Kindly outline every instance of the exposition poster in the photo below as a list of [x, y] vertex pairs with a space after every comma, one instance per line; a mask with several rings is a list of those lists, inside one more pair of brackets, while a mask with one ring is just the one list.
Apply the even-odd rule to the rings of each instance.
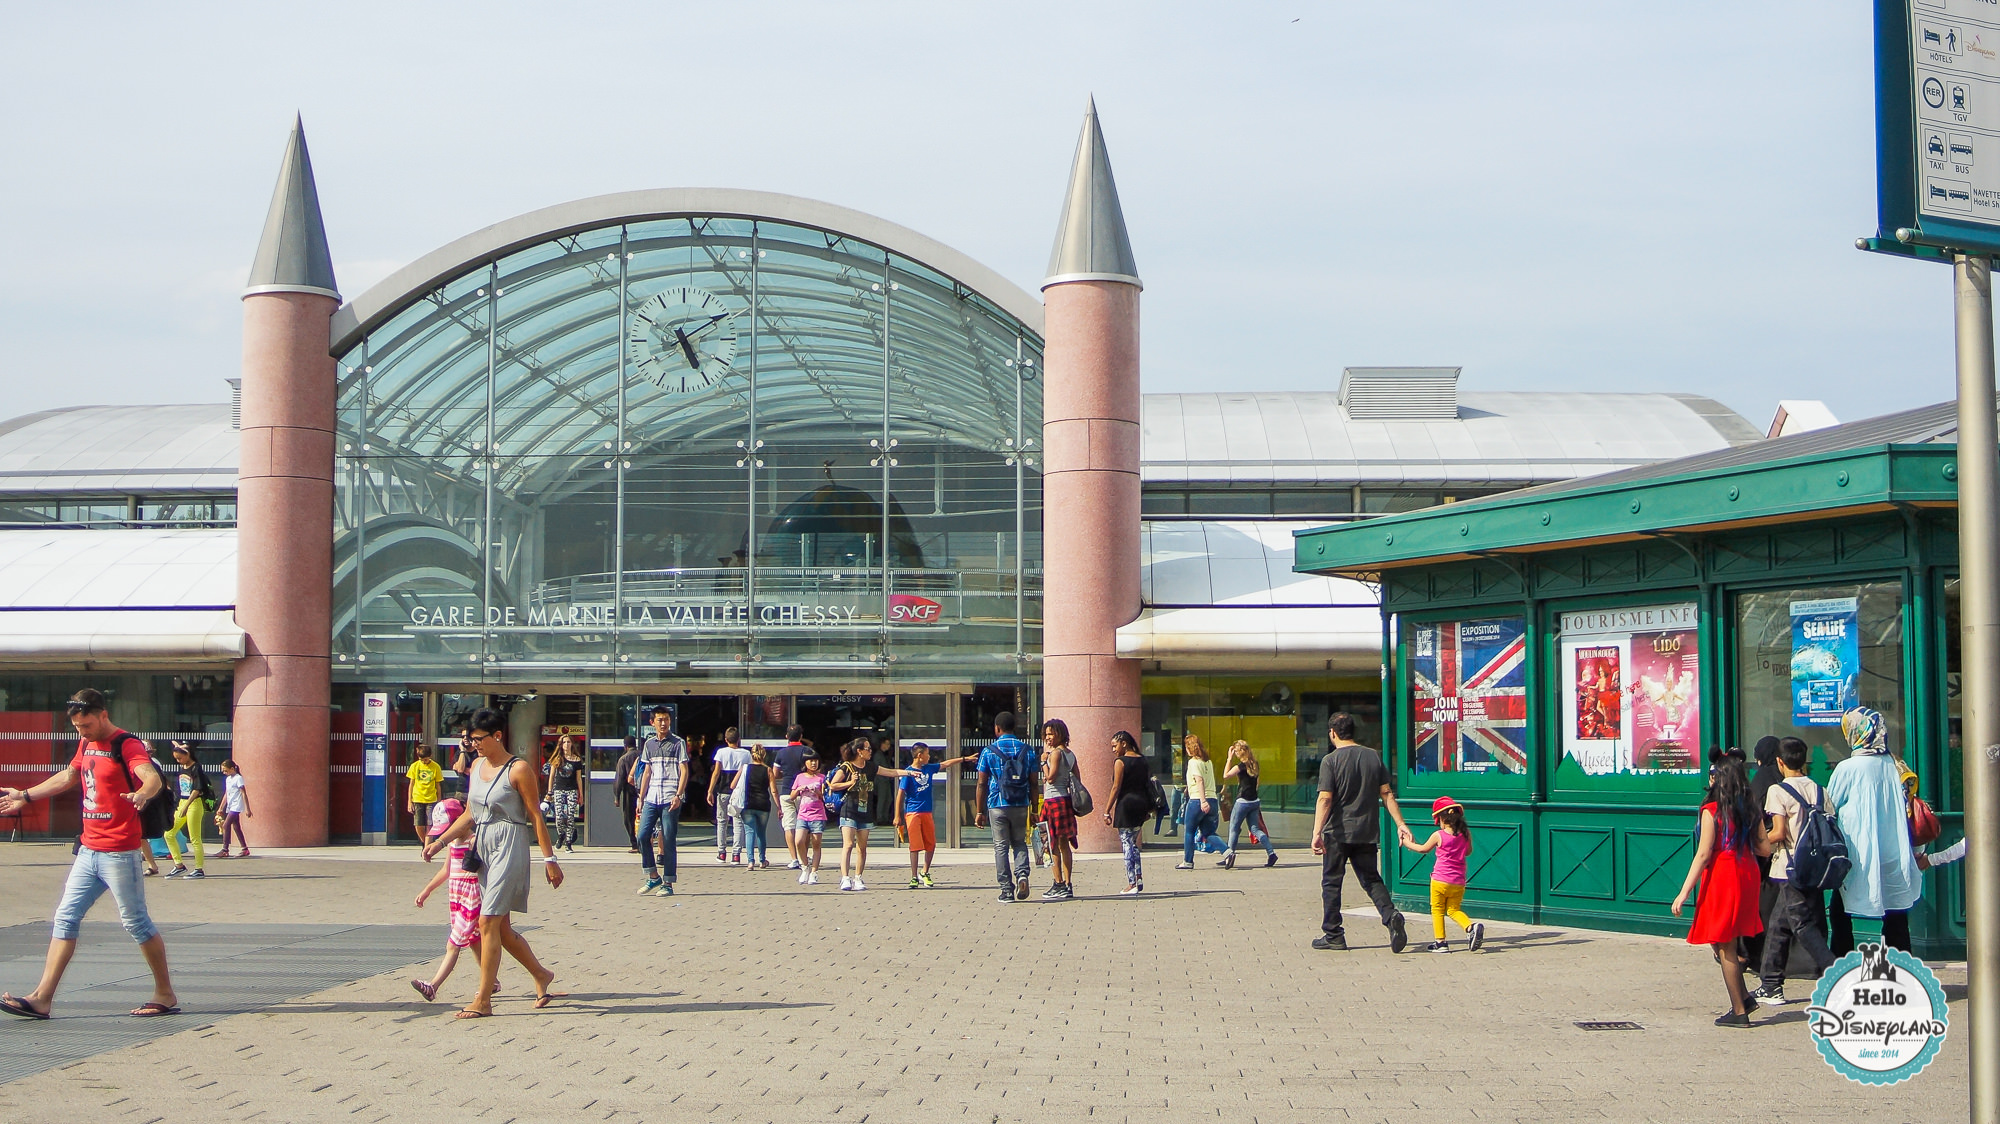
[[1414, 625], [1412, 656], [1413, 769], [1422, 772], [1485, 771], [1524, 772], [1526, 765], [1525, 618], [1514, 618], [1426, 623]]
[[1698, 611], [1694, 603], [1564, 613], [1561, 618], [1560, 666], [1563, 676], [1563, 751], [1587, 774], [1682, 772], [1698, 767], [1699, 700]]
[[1843, 712], [1859, 702], [1857, 692], [1860, 669], [1858, 598], [1851, 597], [1791, 602], [1792, 635], [1791, 678], [1794, 726], [1839, 725]]

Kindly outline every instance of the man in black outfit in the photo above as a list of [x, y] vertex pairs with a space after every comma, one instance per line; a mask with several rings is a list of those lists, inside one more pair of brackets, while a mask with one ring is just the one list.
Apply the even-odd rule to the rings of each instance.
[[1312, 839], [1313, 852], [1322, 855], [1323, 935], [1312, 942], [1313, 949], [1346, 951], [1340, 899], [1346, 868], [1351, 861], [1358, 881], [1375, 905], [1390, 934], [1392, 952], [1400, 953], [1407, 945], [1405, 918], [1395, 907], [1378, 869], [1379, 811], [1385, 806], [1398, 826], [1399, 840], [1414, 841], [1396, 800], [1390, 775], [1378, 751], [1353, 741], [1356, 728], [1353, 717], [1343, 712], [1332, 715], [1329, 726], [1332, 749], [1322, 758]]

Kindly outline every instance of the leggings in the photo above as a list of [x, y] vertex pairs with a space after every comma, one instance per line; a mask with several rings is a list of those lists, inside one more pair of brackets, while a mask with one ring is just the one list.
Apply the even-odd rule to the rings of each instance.
[[1447, 916], [1463, 930], [1470, 932], [1472, 921], [1462, 908], [1466, 887], [1432, 880], [1430, 884], [1431, 910], [1435, 939], [1441, 941], [1445, 939], [1446, 931], [1445, 921]]
[[1128, 885], [1137, 886], [1142, 883], [1142, 845], [1140, 839], [1141, 828], [1120, 829], [1119, 835]]
[[235, 838], [240, 844], [243, 853], [248, 854], [247, 841], [244, 837], [240, 822], [241, 814], [236, 812], [226, 812], [224, 816], [224, 822], [222, 830], [222, 842], [224, 852], [228, 850], [233, 832]]
[[196, 869], [203, 869], [205, 860], [205, 846], [203, 836], [205, 817], [205, 802], [198, 796], [191, 796], [179, 804], [175, 817], [166, 834], [165, 841], [176, 865], [182, 865], [182, 852], [178, 845], [177, 834], [184, 829], [188, 835]]
[[551, 800], [556, 816], [556, 832], [555, 847], [573, 847], [575, 843], [578, 807], [577, 794], [573, 789], [561, 789], [551, 793]]

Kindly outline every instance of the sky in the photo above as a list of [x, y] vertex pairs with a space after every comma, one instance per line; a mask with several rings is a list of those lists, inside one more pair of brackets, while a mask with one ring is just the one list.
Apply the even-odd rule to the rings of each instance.
[[1336, 389], [1343, 366], [1459, 365], [1464, 390], [1673, 391], [1713, 396], [1764, 428], [1780, 399], [1823, 399], [1843, 421], [1953, 397], [1950, 268], [1856, 251], [1875, 226], [1871, 10], [1865, 3], [1486, 4], [1226, 3], [405, 3], [98, 5], [0, 3], [0, 331], [0, 417], [85, 403], [222, 401], [240, 365], [241, 292], [294, 112], [303, 114], [340, 286], [349, 297], [433, 248], [508, 216], [580, 197], [655, 186], [741, 187], [805, 195], [884, 217], [961, 250], [1033, 293], [1045, 270], [1084, 105], [1094, 93], [1143, 279], [1143, 385], [1149, 392]]

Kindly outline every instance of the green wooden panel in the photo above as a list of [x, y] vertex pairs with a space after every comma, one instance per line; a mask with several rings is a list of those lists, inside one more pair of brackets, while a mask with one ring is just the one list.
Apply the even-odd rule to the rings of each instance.
[[1477, 593], [1482, 598], [1500, 597], [1517, 598], [1524, 594], [1520, 575], [1514, 569], [1500, 565], [1480, 565], [1475, 570]]
[[1394, 576], [1385, 574], [1383, 578], [1383, 595], [1385, 603], [1392, 609], [1417, 608], [1429, 603], [1429, 585], [1427, 575], [1421, 571], [1399, 571]]
[[1565, 552], [1543, 556], [1537, 559], [1534, 571], [1537, 592], [1547, 595], [1581, 591], [1585, 585], [1585, 570], [1584, 555], [1577, 552]]
[[1842, 526], [1837, 528], [1840, 561], [1851, 565], [1899, 563], [1906, 559], [1906, 531], [1900, 520]]
[[1694, 557], [1675, 546], [1663, 544], [1649, 547], [1641, 552], [1642, 579], [1648, 586], [1658, 586], [1664, 584], [1692, 584], [1698, 581], [1699, 575]]
[[1447, 602], [1469, 599], [1477, 595], [1476, 573], [1471, 566], [1461, 565], [1439, 566], [1430, 571], [1431, 587], [1431, 597], [1432, 601]]
[[1639, 578], [1639, 562], [1637, 550], [1627, 548], [1607, 548], [1589, 555], [1586, 564], [1588, 585], [1593, 587], [1630, 585]]
[[1768, 537], [1761, 532], [1717, 537], [1710, 542], [1709, 567], [1712, 574], [1719, 576], [1733, 576], [1765, 573], [1770, 569], [1770, 546]]
[[1549, 827], [1546, 832], [1549, 876], [1548, 893], [1555, 896], [1592, 898], [1610, 900], [1615, 898], [1614, 830], [1607, 827]]
[[1468, 861], [1468, 891], [1475, 892], [1521, 895], [1526, 891], [1523, 841], [1526, 834], [1519, 824], [1470, 819], [1467, 824], [1473, 829], [1474, 847]]
[[1779, 530], [1771, 534], [1771, 555], [1775, 568], [1781, 570], [1794, 570], [1802, 568], [1821, 570], [1835, 565], [1838, 560], [1838, 544], [1834, 528], [1829, 525], [1814, 525]]
[[1625, 901], [1669, 905], [1683, 884], [1692, 855], [1692, 831], [1626, 829], [1622, 832], [1624, 849], [1624, 896]]

